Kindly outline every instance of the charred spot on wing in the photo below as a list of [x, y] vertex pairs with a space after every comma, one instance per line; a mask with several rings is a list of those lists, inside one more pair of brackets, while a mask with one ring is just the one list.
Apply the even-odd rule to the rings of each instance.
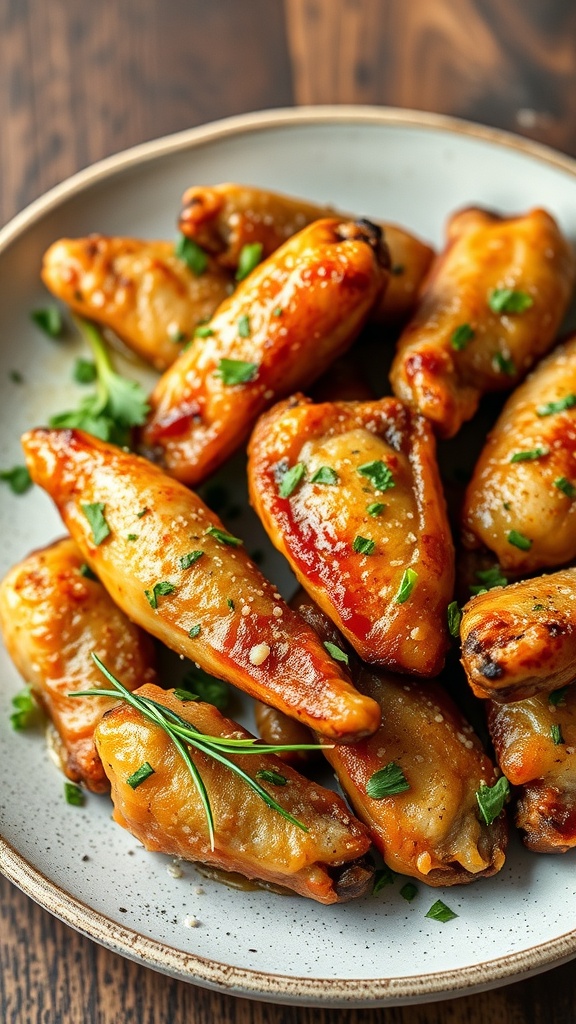
[[547, 622], [543, 624], [548, 633], [551, 638], [556, 638], [562, 635], [566, 632], [565, 626], [557, 621], [555, 622]]
[[346, 221], [339, 224], [336, 230], [336, 236], [342, 240], [356, 240], [363, 241], [371, 247], [379, 264], [388, 271], [391, 266], [391, 260], [389, 250], [384, 238], [382, 227], [366, 219], [361, 218], [354, 221]]

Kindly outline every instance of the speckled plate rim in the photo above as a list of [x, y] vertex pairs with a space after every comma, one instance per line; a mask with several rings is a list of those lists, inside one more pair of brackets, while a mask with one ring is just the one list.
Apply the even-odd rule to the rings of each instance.
[[[177, 949], [122, 926], [66, 892], [28, 862], [0, 834], [0, 871], [29, 897], [65, 923], [109, 949], [160, 972], [211, 989], [260, 1000], [298, 1005], [356, 1008], [418, 1003], [483, 991], [524, 979], [576, 957], [576, 928], [551, 940], [517, 952], [466, 967], [415, 976], [366, 979], [310, 978], [238, 968]], [[265, 111], [231, 117], [139, 145], [105, 159], [73, 175], [36, 200], [0, 230], [0, 254], [46, 214], [98, 182], [115, 177], [136, 166], [235, 135], [243, 135], [275, 128], [319, 124], [366, 124], [410, 127], [465, 136], [519, 152], [570, 174], [576, 180], [576, 161], [543, 145], [500, 130], [443, 115], [403, 109], [345, 105], [291, 108]]]

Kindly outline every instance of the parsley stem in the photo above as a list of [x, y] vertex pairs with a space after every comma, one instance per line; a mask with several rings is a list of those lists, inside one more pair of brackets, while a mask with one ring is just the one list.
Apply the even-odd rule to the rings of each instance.
[[96, 367], [96, 386], [101, 410], [105, 406], [108, 398], [106, 380], [109, 375], [115, 372], [106, 346], [99, 330], [94, 323], [81, 317], [73, 316], [75, 324], [92, 351]]

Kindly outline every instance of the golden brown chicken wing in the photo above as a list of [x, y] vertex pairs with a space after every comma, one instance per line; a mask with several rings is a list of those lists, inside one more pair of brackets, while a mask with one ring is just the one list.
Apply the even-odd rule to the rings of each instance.
[[58, 751], [63, 770], [71, 780], [80, 781], [95, 792], [107, 791], [108, 783], [94, 745], [94, 729], [101, 716], [113, 703], [110, 698], [71, 698], [70, 691], [106, 687], [106, 682], [92, 660], [90, 652], [95, 651], [115, 673], [129, 690], [155, 679], [152, 641], [119, 610], [99, 581], [86, 573], [87, 567], [79, 549], [72, 539], [66, 538], [32, 554], [10, 570], [0, 585], [0, 623], [8, 651], [17, 667], [55, 727], [59, 738]]
[[[494, 874], [503, 866], [508, 838], [505, 815], [500, 812], [488, 826], [481, 818], [476, 793], [496, 782], [496, 771], [470, 726], [441, 686], [372, 670], [353, 660], [352, 673], [359, 688], [381, 704], [383, 721], [374, 736], [348, 747], [339, 746], [324, 751], [358, 816], [366, 823], [388, 866], [399, 873], [417, 878], [433, 886], [461, 884]], [[292, 602], [324, 641], [342, 643], [332, 624], [306, 596]], [[367, 790], [387, 778], [390, 795], [371, 796]]]
[[299, 581], [335, 623], [365, 660], [421, 675], [436, 675], [441, 668], [448, 643], [445, 611], [452, 596], [454, 580], [453, 550], [435, 458], [435, 444], [429, 425], [392, 397], [367, 403], [339, 402], [316, 405], [298, 395], [275, 407], [257, 423], [249, 448], [249, 479], [251, 500], [274, 544], [287, 558]]
[[151, 414], [143, 432], [144, 449], [170, 473], [193, 486], [216, 468], [244, 441], [259, 414], [278, 398], [316, 379], [326, 367], [352, 343], [389, 276], [384, 268], [388, 256], [381, 247], [378, 229], [370, 225], [327, 220], [312, 225], [291, 239], [243, 281], [210, 322], [209, 336], [193, 345], [160, 380], [151, 397]]
[[[96, 730], [96, 743], [111, 783], [115, 820], [130, 831], [148, 849], [211, 865], [294, 890], [302, 895], [327, 904], [341, 902], [370, 890], [373, 871], [364, 858], [370, 844], [366, 831], [335, 794], [307, 780], [271, 754], [229, 757], [266, 788], [283, 808], [304, 824], [306, 831], [285, 820], [276, 810], [269, 808], [253, 790], [227, 768], [200, 751], [187, 748], [205, 784], [215, 820], [215, 846], [211, 849], [204, 810], [186, 765], [162, 729], [125, 704], [106, 714]], [[245, 738], [251, 735], [207, 704], [179, 700], [174, 691], [166, 692], [150, 685], [137, 691], [177, 713], [206, 735]], [[146, 763], [154, 772], [133, 789], [128, 780]], [[283, 778], [283, 784], [273, 784], [266, 774]]]
[[[314, 735], [308, 728], [277, 709], [256, 700], [254, 707], [254, 718], [259, 737], [267, 743], [286, 745], [306, 745], [315, 743]], [[296, 767], [301, 767], [313, 760], [317, 752], [306, 750], [280, 751], [277, 756], [283, 761]]]
[[211, 674], [228, 681], [334, 739], [349, 740], [377, 728], [380, 712], [377, 704], [355, 692], [345, 672], [329, 656], [311, 629], [289, 608], [246, 555], [240, 540], [227, 533], [221, 522], [196, 495], [145, 460], [76, 430], [35, 430], [25, 435], [23, 442], [31, 477], [50, 494], [88, 562], [112, 597], [130, 618], [177, 652], [190, 658]]
[[[196, 185], [185, 192], [179, 226], [183, 234], [199, 243], [223, 267], [236, 271], [245, 245], [261, 245], [263, 259], [270, 255], [291, 236], [313, 221], [327, 217], [344, 216], [333, 209], [265, 190], [231, 183], [209, 187]], [[391, 257], [392, 278], [370, 317], [382, 323], [396, 323], [406, 319], [413, 310], [421, 284], [434, 257], [434, 249], [398, 225], [375, 220], [382, 227]]]
[[540, 568], [559, 565], [576, 558], [576, 334], [549, 355], [507, 401], [479, 459], [467, 491], [463, 509], [463, 541], [470, 549], [484, 545], [495, 553], [504, 569], [516, 574], [529, 574]]
[[460, 630], [462, 645], [462, 661], [470, 686], [477, 697], [490, 697], [499, 702], [519, 701], [541, 692], [548, 692], [576, 680], [576, 569], [565, 569], [552, 574], [494, 589], [474, 597], [464, 606]]
[[515, 815], [516, 826], [522, 831], [525, 845], [534, 852], [563, 853], [576, 846], [576, 686], [570, 686], [554, 694], [541, 694], [530, 699], [508, 704], [489, 702], [488, 721], [499, 765], [512, 784], [521, 787]]
[[179, 258], [172, 243], [161, 241], [142, 241], [134, 239], [92, 235], [86, 238], [59, 240], [48, 249], [44, 257], [42, 279], [52, 293], [70, 305], [75, 312], [113, 330], [127, 346], [159, 370], [164, 370], [173, 363], [200, 323], [208, 319], [233, 288], [232, 277], [210, 260], [200, 273], [194, 273], [184, 259]]
[[394, 392], [431, 420], [440, 437], [451, 437], [475, 412], [484, 392], [511, 389], [551, 345], [568, 306], [576, 272], [574, 253], [551, 216], [539, 208], [523, 216], [506, 218], [472, 207], [451, 217], [447, 231], [447, 247], [434, 263], [414, 316], [401, 335], [390, 378]]

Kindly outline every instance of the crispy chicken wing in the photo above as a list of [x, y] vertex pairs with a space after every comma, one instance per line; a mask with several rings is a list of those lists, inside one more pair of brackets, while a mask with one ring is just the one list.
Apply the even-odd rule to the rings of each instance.
[[299, 581], [336, 624], [364, 660], [415, 674], [434, 675], [441, 669], [448, 642], [445, 611], [452, 596], [454, 580], [453, 548], [435, 458], [435, 444], [429, 425], [392, 397], [367, 403], [338, 402], [315, 405], [299, 394], [272, 409], [257, 424], [249, 448], [249, 479], [251, 500], [274, 544], [288, 559]]
[[88, 562], [118, 605], [136, 622], [171, 648], [198, 663], [205, 671], [234, 684], [331, 737], [346, 741], [376, 729], [380, 713], [377, 704], [355, 691], [344, 671], [329, 656], [311, 629], [284, 602], [243, 551], [240, 540], [227, 533], [221, 522], [196, 495], [145, 460], [77, 431], [38, 430], [25, 434], [23, 442], [31, 477], [50, 494]]
[[576, 272], [574, 253], [551, 216], [539, 208], [522, 216], [506, 218], [472, 207], [451, 217], [447, 231], [447, 247], [434, 263], [414, 316], [401, 335], [390, 377], [394, 392], [431, 420], [440, 437], [452, 437], [475, 412], [484, 392], [511, 389], [551, 345], [568, 306]]
[[82, 782], [94, 792], [107, 791], [108, 783], [94, 745], [93, 732], [101, 716], [114, 702], [108, 698], [68, 697], [70, 692], [92, 688], [106, 688], [107, 684], [90, 656], [94, 650], [129, 690], [155, 681], [154, 654], [151, 640], [118, 609], [100, 582], [85, 575], [86, 566], [80, 550], [72, 539], [66, 538], [32, 554], [10, 570], [0, 585], [0, 621], [6, 646], [17, 668], [54, 725], [59, 738], [58, 751], [63, 770], [70, 779]]
[[183, 343], [191, 339], [197, 326], [210, 317], [232, 289], [232, 278], [213, 261], [209, 261], [207, 268], [197, 276], [176, 253], [174, 243], [92, 235], [86, 238], [58, 240], [48, 249], [44, 257], [42, 279], [52, 293], [69, 304], [75, 312], [113, 330], [127, 346], [159, 370], [164, 370], [173, 363], [181, 351]]
[[483, 545], [495, 552], [504, 569], [517, 574], [529, 574], [540, 568], [559, 565], [576, 558], [576, 334], [546, 358], [508, 400], [479, 459], [467, 491], [463, 511], [463, 541], [470, 549]]
[[[503, 813], [488, 826], [479, 820], [476, 793], [483, 782], [491, 786], [496, 780], [495, 769], [468, 723], [440, 685], [374, 671], [353, 660], [352, 673], [359, 688], [378, 702], [382, 709], [382, 723], [373, 737], [345, 748], [340, 746], [324, 751], [357, 814], [367, 825], [388, 866], [402, 874], [418, 878], [430, 885], [440, 886], [465, 883], [494, 874], [503, 867], [507, 841], [506, 819]], [[376, 772], [391, 764], [400, 768], [410, 788], [379, 800], [367, 795], [367, 784]], [[324, 641], [342, 643], [332, 624], [309, 598], [303, 597], [292, 602]]]
[[519, 701], [541, 692], [550, 691], [576, 680], [576, 569], [567, 569], [537, 578], [490, 590], [471, 599], [464, 607], [460, 630], [462, 642], [462, 663], [472, 690], [480, 698], [490, 697], [499, 702]]
[[[190, 747], [190, 755], [205, 784], [215, 820], [215, 849], [211, 851], [205, 813], [186, 765], [163, 730], [126, 704], [106, 714], [96, 730], [96, 743], [111, 783], [115, 820], [130, 831], [148, 849], [234, 871], [249, 877], [286, 887], [325, 904], [341, 902], [370, 890], [373, 870], [365, 858], [370, 842], [365, 827], [350, 814], [339, 796], [306, 779], [271, 754], [230, 757], [255, 779], [260, 771], [279, 773], [287, 782], [280, 786], [261, 781], [282, 807], [305, 825], [307, 832], [285, 820], [276, 810], [269, 808], [253, 790], [227, 768], [205, 754]], [[207, 704], [180, 701], [175, 694], [147, 685], [136, 692], [166, 706], [207, 735], [246, 738], [251, 735]], [[147, 761], [154, 773], [134, 789], [128, 784], [127, 779]]]
[[151, 414], [143, 432], [144, 449], [170, 473], [193, 486], [214, 470], [244, 441], [259, 414], [278, 398], [319, 377], [328, 364], [352, 344], [389, 275], [384, 268], [388, 256], [381, 246], [378, 228], [369, 225], [325, 219], [303, 230], [254, 271], [221, 306], [209, 325], [209, 336], [186, 351], [159, 382], [151, 396]]
[[548, 853], [563, 853], [576, 846], [576, 686], [569, 686], [566, 690], [553, 696], [559, 703], [553, 703], [546, 694], [510, 704], [497, 704], [489, 701], [488, 722], [499, 765], [512, 784], [521, 788], [515, 816], [516, 825], [524, 834], [524, 844], [533, 851]]
[[[183, 233], [197, 242], [224, 267], [236, 271], [242, 249], [245, 245], [259, 243], [264, 257], [269, 256], [291, 236], [313, 221], [332, 216], [344, 216], [333, 209], [258, 188], [227, 183], [210, 187], [194, 186], [185, 192], [179, 226]], [[396, 323], [406, 319], [413, 310], [420, 286], [434, 257], [433, 249], [398, 225], [375, 220], [382, 227], [391, 257], [392, 276], [386, 290], [372, 312], [371, 317], [383, 323]]]

